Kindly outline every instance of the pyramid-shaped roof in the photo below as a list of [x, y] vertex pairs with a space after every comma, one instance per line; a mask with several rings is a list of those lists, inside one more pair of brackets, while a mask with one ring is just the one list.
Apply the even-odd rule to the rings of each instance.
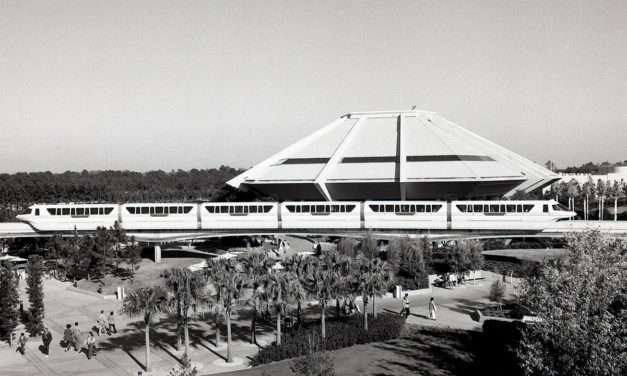
[[228, 182], [232, 186], [242, 189], [251, 188], [280, 199], [328, 199], [423, 199], [501, 196], [514, 189], [527, 191], [543, 187], [560, 177], [539, 165], [431, 112], [412, 110], [408, 111], [363, 112], [346, 114], [333, 122], [281, 151]]

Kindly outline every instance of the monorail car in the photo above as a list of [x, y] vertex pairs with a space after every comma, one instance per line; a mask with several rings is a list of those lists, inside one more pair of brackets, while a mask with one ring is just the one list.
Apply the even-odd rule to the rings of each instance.
[[363, 206], [364, 216], [364, 224], [366, 228], [375, 229], [424, 229], [443, 230], [447, 229], [447, 203], [443, 201], [366, 201]]
[[462, 230], [481, 229], [494, 230], [540, 230], [546, 227], [549, 223], [573, 217], [577, 214], [570, 211], [553, 200], [543, 201], [451, 201], [451, 228]]

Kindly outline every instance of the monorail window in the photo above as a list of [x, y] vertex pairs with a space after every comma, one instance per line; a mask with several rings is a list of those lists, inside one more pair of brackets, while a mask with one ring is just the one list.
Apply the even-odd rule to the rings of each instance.
[[525, 204], [524, 206], [523, 204], [523, 210], [525, 213], [529, 212], [533, 209], [534, 205]]
[[252, 213], [257, 213], [258, 211], [258, 206], [254, 205], [253, 205], [249, 207], [249, 212]]
[[81, 216], [85, 215], [84, 210], [84, 208], [76, 208], [76, 214], [77, 216]]
[[374, 212], [379, 212], [379, 205], [369, 205], [369, 208]]
[[431, 211], [432, 213], [432, 206], [430, 205], [426, 205], [425, 208], [426, 208], [426, 212], [430, 213]]
[[422, 213], [429, 211], [429, 210], [426, 209], [429, 208], [429, 205], [416, 205], [417, 212]]
[[516, 211], [516, 205], [512, 204], [507, 204], [506, 207], [506, 212], [511, 213], [517, 212]]
[[220, 206], [220, 213], [224, 214], [228, 213], [229, 209], [229, 207], [227, 206]]
[[349, 213], [353, 211], [355, 209], [356, 205], [346, 205], [346, 212]]
[[164, 207], [155, 207], [155, 214], [158, 215], [163, 215], [164, 213]]
[[286, 209], [290, 212], [296, 212], [296, 206], [294, 205], [286, 205]]
[[340, 205], [331, 205], [331, 212], [337, 213], [340, 212]]
[[108, 207], [104, 208], [104, 213], [105, 215], [109, 215], [113, 210], [115, 208], [111, 207]]
[[70, 215], [70, 209], [68, 208], [63, 208], [62, 210], [62, 214], [65, 215]]
[[90, 213], [88, 214], [93, 215], [98, 215], [98, 208], [97, 208], [91, 207], [93, 208], [89, 208]]
[[465, 212], [463, 213], [467, 212], [467, 205], [457, 205], [457, 207], [460, 212]]
[[543, 204], [543, 211], [544, 213], [548, 213], [549, 212], [549, 208], [548, 204]]
[[190, 213], [193, 208], [192, 206], [184, 206], [183, 209], [183, 214], [186, 214]]
[[442, 207], [442, 205], [432, 205], [432, 212], [438, 212]]
[[40, 214], [40, 209], [38, 208], [36, 209], [35, 210], [35, 216], [39, 216]]
[[489, 204], [489, 212], [492, 213], [496, 213], [500, 212], [500, 205], [495, 204], [491, 204], [490, 206]]
[[70, 214], [71, 216], [75, 216], [76, 214], [76, 208], [71, 208], [70, 210]]
[[150, 207], [141, 207], [141, 214], [149, 214], [150, 209], [148, 208]]
[[177, 214], [178, 212], [178, 207], [176, 206], [170, 206], [169, 209], [169, 213], [172, 214]]
[[208, 211], [206, 212], [213, 213], [215, 212], [215, 207], [211, 206], [207, 206], [204, 208]]
[[467, 212], [472, 213], [473, 211], [473, 205], [467, 205]]
[[385, 205], [385, 211], [388, 212], [394, 212], [394, 205]]
[[131, 214], [135, 214], [135, 207], [126, 207], [127, 212], [129, 212]]
[[51, 215], [56, 215], [56, 209], [52, 208], [51, 210], [51, 208], [47, 208], [48, 213]]

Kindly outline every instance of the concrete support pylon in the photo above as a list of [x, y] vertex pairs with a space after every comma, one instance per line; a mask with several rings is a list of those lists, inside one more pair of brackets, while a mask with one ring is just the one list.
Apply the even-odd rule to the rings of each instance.
[[159, 244], [155, 244], [154, 247], [154, 262], [158, 264], [159, 262], [160, 264], [162, 256], [161, 253], [161, 245]]

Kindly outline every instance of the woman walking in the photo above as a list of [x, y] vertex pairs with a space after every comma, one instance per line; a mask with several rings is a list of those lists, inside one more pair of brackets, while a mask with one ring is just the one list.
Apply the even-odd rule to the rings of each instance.
[[430, 298], [429, 307], [429, 318], [433, 320], [434, 320], [438, 319], [436, 317], [437, 307], [436, 305], [433, 297]]

